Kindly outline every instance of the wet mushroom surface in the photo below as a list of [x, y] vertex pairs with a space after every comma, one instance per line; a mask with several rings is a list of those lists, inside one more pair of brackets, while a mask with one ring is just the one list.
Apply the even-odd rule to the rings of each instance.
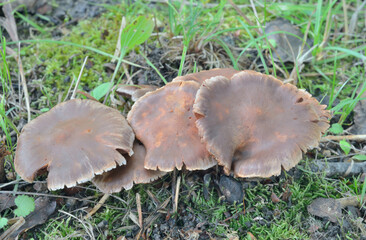
[[135, 184], [144, 183], [149, 183], [165, 175], [167, 172], [148, 170], [144, 168], [144, 162], [146, 154], [146, 149], [141, 143], [135, 142], [133, 148], [134, 153], [131, 157], [129, 156], [125, 156], [127, 163], [126, 165], [119, 166], [109, 171], [97, 176], [93, 179], [93, 183], [102, 191], [106, 193], [120, 192], [123, 188], [127, 190], [132, 189], [134, 182]]
[[48, 188], [53, 190], [64, 188], [64, 186], [71, 187], [75, 185], [92, 179], [96, 174], [100, 174], [114, 168], [118, 165], [126, 164], [126, 160], [117, 150], [119, 150], [130, 155], [134, 154], [132, 149], [134, 138], [134, 133], [123, 116], [116, 110], [95, 101], [89, 100], [74, 99], [57, 105], [49, 111], [41, 115], [26, 125], [23, 129], [19, 137], [17, 149], [15, 157], [15, 168], [18, 174], [26, 181], [32, 182], [39, 170], [47, 168], [48, 172]]
[[237, 177], [268, 177], [280, 174], [282, 166], [286, 171], [295, 166], [302, 159], [302, 153], [317, 146], [322, 135], [329, 126], [328, 122], [329, 112], [325, 110], [326, 105], [321, 105], [306, 92], [298, 89], [290, 84], [285, 84], [271, 76], [251, 71], [242, 71], [231, 78], [217, 77], [206, 80], [198, 91], [194, 106], [194, 111], [198, 118], [196, 123], [200, 133], [209, 150], [224, 168], [226, 175], [233, 171]]
[[137, 139], [141, 141], [146, 148], [145, 168], [153, 170], [172, 171], [176, 167], [179, 171], [185, 165], [186, 169], [190, 170], [207, 169], [215, 165], [216, 161], [212, 159], [205, 146], [201, 141], [195, 124], [196, 118], [193, 112], [193, 105], [196, 93], [200, 85], [196, 82], [190, 81], [184, 81], [182, 82], [173, 82], [153, 92], [148, 93], [136, 102], [129, 113], [127, 119], [134, 130]]

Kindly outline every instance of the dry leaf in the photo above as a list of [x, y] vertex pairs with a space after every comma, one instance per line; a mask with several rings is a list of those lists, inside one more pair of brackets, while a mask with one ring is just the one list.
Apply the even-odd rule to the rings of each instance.
[[[356, 105], [354, 109], [354, 125], [351, 127], [350, 132], [354, 134], [366, 134], [366, 100], [360, 100]], [[366, 98], [366, 91], [362, 94], [361, 98]]]
[[342, 207], [340, 203], [340, 202], [335, 199], [327, 198], [317, 198], [307, 207], [308, 211], [311, 215], [323, 218], [327, 218], [332, 222], [336, 223], [342, 216]]
[[[298, 55], [302, 45], [304, 36], [298, 27], [297, 27], [292, 24], [287, 20], [282, 18], [279, 18], [267, 23], [265, 29], [265, 35], [270, 33], [279, 31], [288, 32], [293, 34], [299, 37], [299, 38], [293, 36], [286, 33], [278, 33], [270, 35], [267, 37], [269, 41], [273, 41], [276, 43], [271, 43], [274, 45], [275, 51], [272, 52], [274, 60], [278, 62], [282, 61], [283, 62], [294, 62]], [[302, 53], [309, 51], [309, 47], [307, 44], [311, 45], [309, 40], [304, 46]], [[306, 62], [310, 61], [311, 55], [302, 62]]]
[[11, 238], [14, 238], [20, 234], [26, 231], [27, 231], [37, 225], [45, 223], [51, 214], [55, 211], [56, 207], [56, 201], [51, 201], [46, 197], [40, 197], [35, 200], [35, 210], [28, 215], [25, 219], [25, 224], [21, 226], [18, 230], [12, 233]]

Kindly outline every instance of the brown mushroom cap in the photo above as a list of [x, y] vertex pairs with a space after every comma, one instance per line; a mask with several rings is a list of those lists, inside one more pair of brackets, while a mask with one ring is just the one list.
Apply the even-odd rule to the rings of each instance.
[[126, 156], [127, 164], [116, 168], [97, 176], [93, 179], [93, 183], [102, 191], [106, 193], [120, 192], [124, 187], [127, 191], [133, 187], [133, 183], [137, 184], [142, 183], [149, 183], [166, 174], [166, 172], [148, 170], [144, 168], [144, 162], [146, 154], [146, 148], [141, 144], [135, 142], [133, 148], [134, 154], [130, 157]]
[[116, 90], [116, 94], [117, 92], [118, 94], [126, 97], [131, 98], [131, 100], [135, 102], [136, 101], [148, 92], [150, 92], [155, 90], [159, 87], [152, 85], [125, 85], [121, 84], [121, 86], [120, 84]]
[[284, 84], [273, 77], [251, 71], [243, 71], [233, 76], [231, 80], [224, 77], [216, 77], [206, 80], [198, 91], [194, 107], [194, 111], [199, 118], [196, 123], [200, 134], [207, 145], [209, 152], [214, 155], [227, 174], [232, 170], [237, 177], [269, 177], [273, 175], [280, 175], [282, 165], [286, 171], [295, 166], [302, 159], [302, 152], [317, 146], [322, 134], [329, 126], [328, 122], [329, 112], [325, 110], [326, 105], [321, 105], [306, 92], [298, 89], [290, 84]]
[[239, 71], [232, 68], [217, 68], [209, 70], [205, 71], [201, 71], [196, 73], [189, 74], [182, 76], [177, 77], [172, 80], [172, 82], [183, 81], [195, 81], [199, 83], [200, 84], [202, 84], [204, 80], [214, 77], [219, 76], [223, 76], [229, 79], [235, 74], [239, 72]]
[[192, 111], [194, 101], [199, 84], [192, 81], [185, 81], [170, 83], [159, 89], [153, 92], [148, 93], [136, 102], [129, 113], [127, 119], [134, 130], [137, 138], [143, 143], [146, 148], [147, 154], [145, 160], [145, 168], [151, 170], [172, 171], [174, 168], [181, 169], [184, 163], [188, 170], [207, 169], [217, 163], [210, 157], [205, 145], [201, 141], [195, 124], [196, 118]]
[[26, 125], [23, 129], [19, 137], [15, 159], [15, 169], [22, 178], [27, 181], [32, 182], [35, 176], [40, 169], [47, 167], [49, 172], [48, 177], [48, 188], [53, 190], [63, 188], [64, 186], [71, 187], [75, 185], [89, 180], [93, 178], [95, 174], [100, 174], [114, 168], [118, 165], [126, 164], [126, 160], [116, 149], [120, 150], [131, 155], [133, 154], [132, 148], [134, 139], [134, 133], [123, 116], [116, 110], [95, 101], [87, 100], [75, 99], [57, 105], [48, 112], [41, 115]]

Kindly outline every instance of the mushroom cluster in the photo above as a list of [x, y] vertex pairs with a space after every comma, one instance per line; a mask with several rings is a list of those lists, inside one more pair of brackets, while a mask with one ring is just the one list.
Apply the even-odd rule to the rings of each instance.
[[290, 84], [284, 84], [273, 77], [252, 71], [239, 71], [232, 69], [213, 69], [176, 78], [170, 83], [158, 89], [149, 86], [135, 87], [120, 86], [117, 92], [125, 96], [131, 96], [135, 102], [126, 119], [116, 110], [95, 101], [75, 99], [60, 104], [31, 122], [24, 127], [19, 138], [15, 159], [15, 169], [22, 178], [31, 182], [39, 171], [46, 168], [49, 172], [47, 181], [49, 189], [59, 189], [65, 186], [69, 187], [90, 180], [103, 192], [110, 193], [132, 188], [134, 183], [148, 183], [175, 169], [199, 170], [209, 168], [217, 164], [222, 166], [226, 174], [232, 173], [238, 177], [268, 177], [281, 174], [281, 168], [288, 170], [296, 165], [302, 158], [302, 153], [317, 146], [322, 135], [328, 127], [329, 111], [308, 93]]

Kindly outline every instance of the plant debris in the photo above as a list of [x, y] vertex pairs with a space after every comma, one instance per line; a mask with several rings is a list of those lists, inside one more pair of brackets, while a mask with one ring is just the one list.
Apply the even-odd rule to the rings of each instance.
[[[273, 55], [273, 59], [278, 62], [296, 62], [296, 59], [308, 53], [311, 46], [311, 41], [308, 39], [306, 43], [303, 43], [304, 36], [301, 32], [298, 27], [294, 26], [291, 22], [285, 19], [281, 18], [276, 19], [267, 23], [265, 27], [265, 34], [267, 34], [267, 39], [273, 43], [275, 49], [272, 53]], [[311, 53], [302, 62], [307, 62], [311, 60]], [[284, 33], [279, 33], [271, 34], [272, 32], [276, 32], [280, 31]]]
[[56, 201], [51, 201], [49, 198], [45, 197], [40, 197], [35, 200], [35, 210], [26, 217], [24, 218], [25, 222], [17, 231], [13, 232], [9, 237], [14, 238], [20, 234], [38, 225], [45, 223], [48, 219], [51, 214], [56, 210]]
[[315, 216], [323, 218], [327, 218], [332, 222], [336, 223], [338, 221], [342, 218], [342, 207], [340, 203], [335, 199], [317, 198], [307, 207], [309, 213]]
[[[354, 109], [354, 123], [350, 130], [351, 133], [359, 135], [362, 134], [366, 134], [366, 99], [362, 100], [360, 100], [356, 105]], [[366, 98], [366, 90], [361, 96], [361, 98]]]

